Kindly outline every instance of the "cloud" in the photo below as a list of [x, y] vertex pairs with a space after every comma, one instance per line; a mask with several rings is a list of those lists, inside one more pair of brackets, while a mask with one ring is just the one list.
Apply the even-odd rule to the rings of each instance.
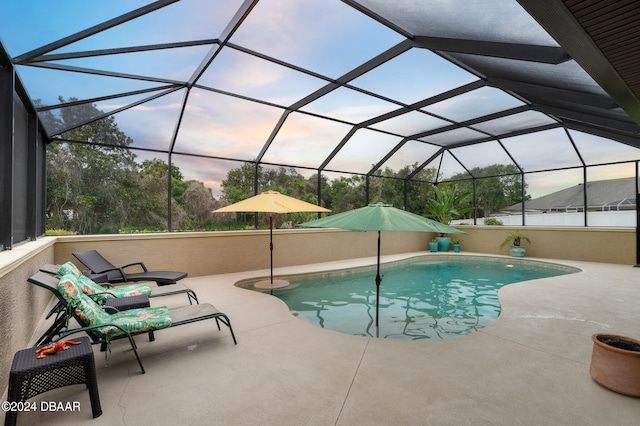
[[194, 90], [189, 100], [191, 107], [185, 112], [176, 144], [176, 150], [206, 155], [249, 160], [255, 158], [273, 130], [277, 122], [282, 115], [283, 110], [227, 96], [200, 90]]
[[326, 81], [308, 75], [230, 48], [224, 48], [217, 56], [198, 81], [199, 85], [205, 86], [243, 95], [256, 99], [272, 102], [286, 107], [325, 85]]
[[350, 130], [351, 126], [299, 113], [291, 113], [278, 134], [265, 154], [264, 161], [274, 163], [298, 165], [308, 167], [318, 167]]

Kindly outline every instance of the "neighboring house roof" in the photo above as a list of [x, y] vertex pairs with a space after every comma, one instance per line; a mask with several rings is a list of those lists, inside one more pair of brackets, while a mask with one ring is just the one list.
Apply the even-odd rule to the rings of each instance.
[[[587, 205], [590, 210], [599, 209], [635, 209], [636, 191], [636, 185], [635, 178], [614, 179], [588, 182], [586, 186], [587, 192]], [[584, 185], [580, 184], [531, 200], [525, 201], [525, 211], [562, 211], [578, 209], [582, 210], [584, 205]], [[522, 204], [516, 204], [502, 210], [503, 212], [520, 213], [522, 208]]]

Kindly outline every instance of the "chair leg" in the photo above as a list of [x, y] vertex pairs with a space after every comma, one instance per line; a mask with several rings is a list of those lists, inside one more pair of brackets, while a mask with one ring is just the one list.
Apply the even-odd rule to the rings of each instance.
[[[141, 369], [142, 374], [146, 374], [144, 368], [138, 353], [136, 344], [133, 338], [130, 333], [120, 326], [113, 324], [103, 324], [99, 326], [89, 326], [67, 331], [67, 332], [61, 334], [60, 340], [64, 338], [69, 335], [74, 334], [78, 332], [91, 330], [97, 327], [102, 327], [107, 325], [112, 326], [117, 328], [128, 338], [136, 358]], [[101, 342], [101, 351], [105, 351], [108, 349], [107, 340], [106, 338], [102, 338], [94, 343]]]
[[46, 319], [50, 318], [53, 314], [58, 313], [61, 311], [65, 310], [65, 308], [62, 304], [61, 302], [57, 302], [55, 306], [50, 310], [46, 317]]
[[132, 348], [134, 352], [136, 358], [141, 369], [142, 374], [145, 374], [145, 370], [142, 363], [140, 358], [138, 354], [136, 346], [132, 336], [131, 335], [127, 333], [127, 336], [130, 342]]
[[39, 346], [51, 342], [56, 335], [59, 335], [66, 325], [66, 318], [64, 312], [55, 319], [53, 324], [47, 330], [38, 340], [34, 346]]
[[[232, 336], [234, 343], [234, 344], [238, 344], [229, 319], [225, 314], [220, 314], [217, 318], [216, 316], [216, 322], [221, 321], [228, 327]], [[219, 325], [218, 323], [218, 328], [220, 329]]]

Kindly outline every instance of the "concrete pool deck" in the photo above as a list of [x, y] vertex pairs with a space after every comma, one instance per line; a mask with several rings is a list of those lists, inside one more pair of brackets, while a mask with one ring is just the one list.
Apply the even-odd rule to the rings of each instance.
[[[502, 315], [493, 325], [471, 335], [445, 341], [406, 341], [352, 336], [321, 329], [292, 316], [284, 304], [272, 296], [235, 287], [235, 281], [268, 275], [268, 270], [190, 278], [180, 281], [196, 291], [201, 302], [211, 302], [230, 317], [238, 342], [235, 346], [226, 327], [219, 332], [211, 320], [158, 331], [154, 343], [145, 336], [135, 337], [147, 373], [142, 375], [126, 340], [113, 342], [110, 366], [105, 368], [105, 355], [94, 346], [103, 416], [92, 420], [88, 394], [84, 386], [71, 386], [41, 394], [30, 401], [80, 401], [82, 412], [19, 413], [18, 424], [157, 425], [176, 424], [265, 425], [637, 425], [640, 418], [640, 399], [624, 396], [601, 387], [590, 378], [589, 367], [592, 347], [591, 334], [602, 332], [640, 338], [640, 269], [625, 265], [539, 259], [579, 267], [583, 272], [506, 286], [500, 292]], [[326, 269], [342, 269], [375, 263], [375, 257], [336, 262], [274, 269], [275, 275], [288, 275]], [[186, 297], [178, 295], [152, 299], [152, 305], [180, 306], [186, 303]], [[383, 263], [426, 253], [422, 252], [382, 257]], [[44, 321], [36, 335], [47, 327]]]

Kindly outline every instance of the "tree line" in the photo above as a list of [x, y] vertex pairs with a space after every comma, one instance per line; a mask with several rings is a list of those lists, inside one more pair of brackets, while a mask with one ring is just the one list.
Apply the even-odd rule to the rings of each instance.
[[[44, 121], [49, 129], [63, 129], [72, 127], [74, 123], [89, 123], [63, 133], [60, 140], [49, 144], [47, 151], [47, 230], [61, 230], [81, 234], [90, 234], [167, 231], [169, 221], [169, 202], [171, 207], [171, 226], [173, 231], [203, 231], [227, 229], [243, 229], [254, 226], [255, 214], [211, 214], [212, 210], [254, 196], [256, 182], [259, 191], [272, 190], [330, 209], [336, 213], [364, 206], [368, 203], [383, 202], [424, 216], [427, 212], [428, 199], [433, 197], [433, 182], [437, 181], [437, 170], [432, 168], [424, 168], [410, 181], [403, 180], [418, 164], [409, 165], [397, 171], [386, 168], [367, 178], [361, 175], [344, 175], [332, 180], [323, 174], [305, 177], [292, 167], [267, 167], [246, 161], [230, 171], [222, 182], [222, 195], [216, 199], [208, 188], [199, 180], [185, 180], [180, 169], [159, 159], [136, 161], [137, 156], [129, 147], [134, 141], [121, 131], [112, 116], [91, 122], [91, 118], [102, 114], [94, 105], [82, 105], [62, 109], [60, 115], [44, 114]], [[495, 165], [469, 171], [475, 175], [490, 176], [476, 181], [476, 212], [480, 216], [520, 202], [522, 196], [521, 182], [515, 166]], [[316, 214], [305, 213], [276, 217], [276, 226], [291, 225], [315, 218]], [[466, 172], [452, 178], [460, 190], [472, 192], [473, 184]], [[259, 227], [268, 226], [268, 218], [259, 215]], [[171, 194], [167, 193], [170, 173]]]

